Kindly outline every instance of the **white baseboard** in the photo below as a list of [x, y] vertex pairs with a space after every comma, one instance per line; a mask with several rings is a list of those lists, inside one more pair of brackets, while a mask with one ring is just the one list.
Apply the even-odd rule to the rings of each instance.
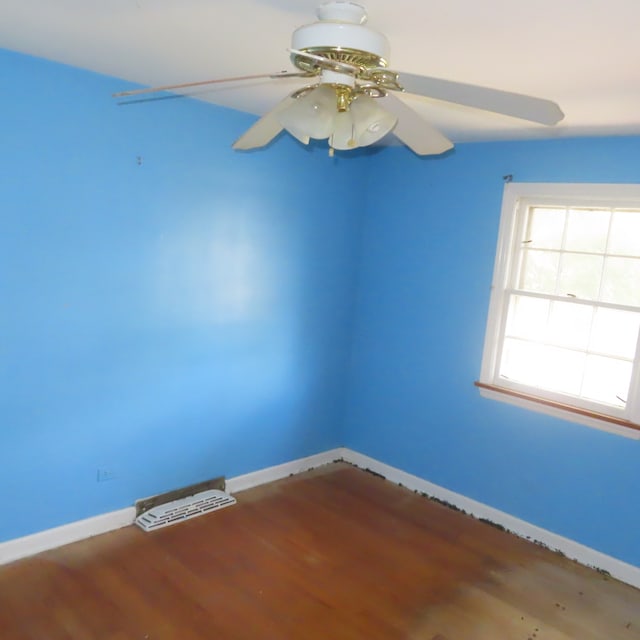
[[[309, 470], [339, 460], [343, 460], [360, 468], [371, 470], [390, 481], [449, 503], [475, 517], [488, 520], [521, 537], [543, 544], [551, 549], [559, 551], [582, 564], [608, 572], [611, 576], [640, 589], [640, 568], [622, 561], [476, 501], [347, 448], [337, 448], [325, 452], [231, 478], [226, 481], [226, 490], [231, 494]], [[0, 543], [0, 565], [4, 564], [54, 548], [133, 524], [135, 517], [135, 507], [130, 507]]]
[[226, 490], [231, 494], [287, 477], [291, 475], [295, 475], [311, 469], [320, 466], [339, 460], [344, 459], [346, 449], [338, 448], [314, 455], [267, 468], [243, 475], [228, 479], [226, 482]]
[[486, 519], [525, 539], [541, 543], [552, 550], [556, 550], [584, 565], [608, 572], [612, 577], [640, 589], [640, 568], [622, 561], [574, 541], [510, 515], [506, 513], [434, 484], [416, 476], [349, 449], [344, 449], [342, 458], [346, 461], [360, 468], [368, 469], [384, 477], [388, 480], [416, 491], [446, 502], [477, 518]]
[[[8, 563], [77, 541], [134, 524], [136, 512], [134, 507], [128, 507], [120, 510], [96, 516], [0, 543], [0, 565]], [[270, 482], [320, 466], [343, 458], [343, 449], [335, 449], [250, 473], [226, 480], [226, 490], [232, 493]]]
[[4, 564], [54, 548], [127, 526], [134, 522], [135, 514], [135, 507], [130, 507], [111, 512], [46, 530], [30, 535], [0, 543], [0, 565]]

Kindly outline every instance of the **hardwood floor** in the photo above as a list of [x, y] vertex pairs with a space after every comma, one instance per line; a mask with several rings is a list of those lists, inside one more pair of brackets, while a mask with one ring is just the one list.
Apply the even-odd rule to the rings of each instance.
[[471, 640], [640, 640], [640, 591], [576, 563], [346, 464], [338, 463], [238, 494], [238, 505], [150, 534], [133, 526], [0, 567], [0, 639], [5, 640], [214, 640], [350, 639]]

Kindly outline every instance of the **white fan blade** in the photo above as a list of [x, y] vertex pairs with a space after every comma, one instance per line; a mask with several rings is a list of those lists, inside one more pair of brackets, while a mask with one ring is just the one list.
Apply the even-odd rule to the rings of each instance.
[[304, 72], [303, 73], [282, 71], [281, 72], [269, 74], [259, 74], [243, 76], [230, 77], [210, 80], [158, 86], [120, 92], [112, 94], [113, 98], [127, 97], [136, 95], [168, 91], [172, 91], [224, 83], [252, 80], [267, 79], [289, 78], [294, 77], [310, 77], [311, 74]]
[[[274, 108], [262, 117], [239, 138], [233, 143], [232, 148], [238, 150], [247, 150], [265, 146], [275, 138], [283, 129], [277, 117], [279, 113], [289, 108], [295, 100], [292, 96], [288, 96]], [[294, 136], [304, 144], [309, 144], [309, 138], [302, 136]]]
[[399, 83], [407, 92], [422, 96], [459, 104], [552, 126], [563, 119], [564, 115], [558, 105], [551, 101], [524, 95], [492, 89], [480, 86], [450, 81], [436, 78], [405, 73], [399, 73]]
[[389, 92], [384, 99], [384, 106], [398, 118], [398, 122], [393, 130], [393, 134], [418, 155], [435, 155], [443, 153], [453, 147], [453, 143], [441, 133], [427, 122], [415, 111]]

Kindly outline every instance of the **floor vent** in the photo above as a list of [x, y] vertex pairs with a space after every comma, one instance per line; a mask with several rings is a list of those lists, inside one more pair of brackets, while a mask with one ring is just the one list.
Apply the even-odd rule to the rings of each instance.
[[236, 500], [230, 495], [220, 490], [208, 490], [194, 495], [157, 506], [139, 515], [136, 519], [136, 524], [145, 531], [150, 531], [171, 525], [235, 504]]

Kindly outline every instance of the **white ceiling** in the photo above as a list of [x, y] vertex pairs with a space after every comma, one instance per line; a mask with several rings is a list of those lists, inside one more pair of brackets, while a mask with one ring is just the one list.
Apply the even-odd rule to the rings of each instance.
[[[403, 0], [362, 0], [369, 13], [369, 26], [386, 34], [391, 44], [390, 69], [432, 76], [528, 94], [557, 101], [567, 117], [552, 129], [505, 117], [410, 96], [402, 97], [455, 142], [512, 138], [550, 137], [574, 135], [640, 134], [640, 1], [634, 0]], [[0, 4], [0, 46], [151, 86], [292, 69], [286, 51], [294, 28], [314, 21], [317, 0], [3, 0]], [[203, 100], [261, 115], [302, 82], [288, 79], [224, 85], [197, 95]]]

